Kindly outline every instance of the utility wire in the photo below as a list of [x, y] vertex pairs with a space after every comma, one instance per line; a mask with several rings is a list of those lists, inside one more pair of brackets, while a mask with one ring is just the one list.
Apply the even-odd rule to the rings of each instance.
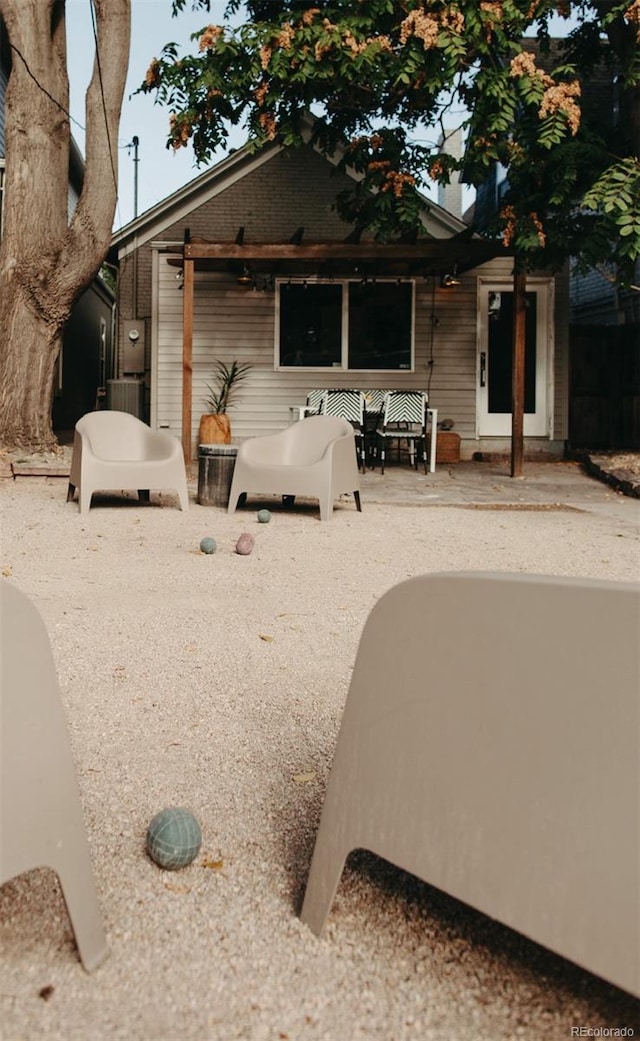
[[10, 48], [20, 59], [27, 73], [37, 86], [40, 91], [73, 123], [85, 132], [86, 128], [76, 119], [71, 114], [40, 82], [32, 72], [26, 60], [20, 50], [11, 42], [9, 44]]
[[[20, 49], [14, 44], [9, 41], [10, 50], [20, 59], [25, 70], [41, 92], [77, 127], [86, 134], [86, 126], [73, 116], [67, 108], [50, 93], [33, 73]], [[117, 193], [118, 187], [111, 141], [106, 114], [106, 104], [104, 93], [100, 58], [98, 49], [97, 30], [93, 0], [89, 0], [96, 53], [96, 58], [105, 123], [113, 182]]]

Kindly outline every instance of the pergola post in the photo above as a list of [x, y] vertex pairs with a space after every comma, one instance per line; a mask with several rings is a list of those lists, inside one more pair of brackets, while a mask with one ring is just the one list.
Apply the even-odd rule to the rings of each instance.
[[512, 433], [511, 456], [511, 477], [522, 477], [524, 454], [524, 406], [525, 384], [525, 342], [526, 320], [526, 272], [516, 266], [514, 277], [514, 311], [512, 361]]
[[184, 459], [187, 466], [191, 465], [192, 413], [193, 349], [194, 272], [195, 261], [185, 255], [183, 271], [183, 367], [182, 394], [182, 440]]

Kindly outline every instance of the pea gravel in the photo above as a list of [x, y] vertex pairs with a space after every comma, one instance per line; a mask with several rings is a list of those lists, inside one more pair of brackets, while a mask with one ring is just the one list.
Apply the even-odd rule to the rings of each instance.
[[[639, 1029], [637, 1003], [628, 995], [361, 850], [350, 857], [323, 939], [316, 938], [297, 918], [359, 635], [372, 605], [387, 589], [409, 576], [434, 570], [489, 569], [635, 580], [639, 574], [638, 501], [623, 498], [573, 468], [548, 501], [525, 482], [510, 485], [514, 508], [488, 472], [480, 504], [460, 492], [460, 478], [437, 474], [417, 497], [400, 489], [393, 502], [394, 473], [363, 478], [363, 513], [344, 500], [329, 523], [320, 523], [314, 503], [286, 512], [268, 498], [228, 518], [225, 511], [195, 504], [184, 514], [169, 494], [139, 505], [134, 497], [101, 496], [87, 517], [65, 501], [66, 481], [50, 477], [0, 480], [0, 580], [15, 583], [34, 599], [49, 630], [67, 716], [110, 953], [91, 976], [80, 965], [55, 875], [47, 869], [34, 870], [0, 888], [0, 1035], [4, 1041], [548, 1041], [570, 1039], [573, 1028]], [[193, 864], [179, 871], [161, 871], [145, 853], [146, 828], [154, 815], [167, 806], [184, 806], [202, 826], [202, 849]], [[241, 532], [250, 530], [256, 542], [250, 557], [234, 552]], [[207, 556], [198, 549], [204, 534], [216, 537], [217, 553]], [[260, 504], [273, 512], [270, 525], [257, 523]], [[429, 631], [424, 632], [425, 678], [428, 672]]]

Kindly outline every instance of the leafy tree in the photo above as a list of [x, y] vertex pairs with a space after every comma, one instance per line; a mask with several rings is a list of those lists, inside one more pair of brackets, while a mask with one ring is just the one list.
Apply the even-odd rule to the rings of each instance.
[[62, 331], [76, 299], [96, 275], [109, 247], [117, 196], [117, 134], [128, 63], [130, 28], [130, 0], [92, 0], [97, 51], [92, 78], [86, 93], [86, 163], [82, 192], [71, 219], [68, 214], [70, 131], [64, 0], [0, 0], [0, 31], [8, 42], [10, 66], [5, 102], [5, 200], [0, 255], [0, 444], [6, 447], [51, 448], [55, 441], [50, 424], [55, 365], [60, 349]]
[[[342, 215], [362, 228], [373, 228], [380, 239], [417, 228], [421, 204], [417, 189], [427, 181], [445, 182], [462, 167], [468, 182], [482, 184], [494, 162], [507, 168], [510, 189], [488, 232], [501, 235], [528, 267], [560, 265], [567, 256], [577, 256], [584, 267], [611, 261], [624, 281], [640, 254], [640, 164], [634, 150], [640, 137], [639, 50], [640, 2], [539, 0], [335, 0], [314, 4], [307, 0], [230, 0], [222, 24], [209, 24], [193, 37], [198, 53], [182, 56], [171, 43], [151, 63], [142, 89], [171, 109], [168, 148], [192, 147], [200, 164], [225, 142], [230, 127], [243, 121], [257, 148], [271, 139], [294, 145], [303, 139], [302, 112], [310, 110], [317, 116], [312, 136], [326, 152], [346, 138], [349, 143], [343, 161], [363, 176], [338, 202]], [[621, 122], [599, 124], [581, 105], [582, 85], [605, 66], [619, 76]], [[467, 145], [463, 161], [428, 139], [429, 127], [444, 127], [448, 111], [462, 105], [466, 111]], [[550, 39], [553, 14], [573, 20], [561, 50]], [[192, 0], [192, 8], [210, 12], [210, 0]], [[184, 8], [187, 0], [173, 0], [174, 15]]]

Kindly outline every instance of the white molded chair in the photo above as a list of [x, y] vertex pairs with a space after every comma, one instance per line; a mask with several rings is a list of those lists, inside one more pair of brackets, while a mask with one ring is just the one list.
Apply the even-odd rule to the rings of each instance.
[[340, 494], [353, 493], [358, 512], [360, 510], [359, 475], [356, 456], [354, 430], [348, 421], [337, 417], [320, 415], [308, 417], [275, 434], [252, 438], [242, 443], [239, 447], [232, 480], [228, 509], [229, 515], [235, 511], [240, 496], [255, 493], [276, 494], [284, 497], [307, 496], [319, 499], [321, 521], [330, 519], [334, 501]]
[[27, 596], [4, 579], [0, 584], [1, 660], [0, 664], [2, 728], [0, 738], [0, 885], [36, 867], [51, 867], [58, 876], [82, 963], [88, 972], [99, 966], [107, 952], [106, 940], [96, 894], [80, 798], [56, 672], [48, 636], [40, 614]]
[[639, 674], [640, 584], [481, 572], [426, 575], [403, 582], [386, 593], [371, 611], [361, 638], [329, 780], [301, 916], [315, 933], [322, 932], [349, 852], [364, 847], [625, 990], [640, 995]]
[[188, 509], [188, 494], [184, 459], [180, 442], [173, 436], [164, 431], [154, 431], [146, 424], [131, 414], [113, 410], [89, 412], [76, 423], [67, 499], [71, 502], [77, 487], [81, 514], [89, 510], [93, 492], [137, 489], [140, 499], [148, 499], [150, 490], [171, 490], [176, 492], [182, 509]]

